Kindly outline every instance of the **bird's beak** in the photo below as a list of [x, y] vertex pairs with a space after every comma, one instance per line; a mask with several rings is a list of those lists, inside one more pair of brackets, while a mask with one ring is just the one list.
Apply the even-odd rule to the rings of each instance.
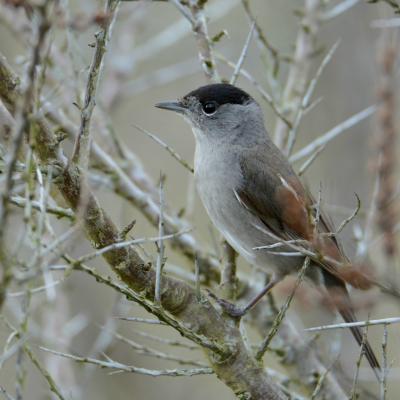
[[163, 102], [155, 104], [156, 107], [162, 109], [173, 111], [183, 114], [186, 110], [186, 108], [181, 102], [177, 101], [169, 101], [167, 102]]

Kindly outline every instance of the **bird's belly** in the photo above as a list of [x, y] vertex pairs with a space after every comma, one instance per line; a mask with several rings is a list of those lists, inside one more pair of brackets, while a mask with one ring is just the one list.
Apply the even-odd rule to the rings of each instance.
[[211, 188], [203, 188], [199, 184], [199, 193], [205, 207], [213, 223], [235, 250], [241, 255], [250, 263], [256, 265], [261, 268], [270, 270], [280, 277], [295, 272], [302, 264], [303, 257], [298, 257], [278, 255], [271, 254], [271, 250], [281, 252], [291, 250], [286, 247], [281, 247], [267, 251], [268, 250], [257, 250], [256, 247], [270, 245], [277, 241], [261, 230], [266, 230], [259, 219], [250, 212], [239, 202], [234, 193], [233, 189], [226, 188], [223, 184], [217, 187]]

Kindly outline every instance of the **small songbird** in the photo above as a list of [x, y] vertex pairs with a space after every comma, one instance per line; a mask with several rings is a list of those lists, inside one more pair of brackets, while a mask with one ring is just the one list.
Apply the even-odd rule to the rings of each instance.
[[[302, 184], [286, 158], [273, 142], [265, 130], [262, 110], [257, 102], [243, 90], [228, 84], [211, 84], [194, 90], [177, 101], [158, 103], [156, 107], [174, 111], [182, 115], [191, 126], [196, 140], [195, 159], [195, 179], [199, 195], [212, 222], [236, 251], [250, 263], [272, 272], [273, 278], [263, 291], [245, 307], [240, 309], [226, 302], [220, 302], [231, 315], [240, 317], [279, 281], [287, 275], [299, 271], [308, 256], [310, 262], [307, 275], [316, 285], [325, 287], [334, 304], [346, 322], [356, 321], [345, 283], [361, 289], [368, 289], [371, 285], [370, 279], [351, 264], [342, 249], [331, 224], [311, 195]], [[378, 377], [381, 368], [368, 341], [365, 345], [366, 358]], [[354, 326], [351, 330], [358, 343], [362, 344], [362, 334], [360, 328]]]

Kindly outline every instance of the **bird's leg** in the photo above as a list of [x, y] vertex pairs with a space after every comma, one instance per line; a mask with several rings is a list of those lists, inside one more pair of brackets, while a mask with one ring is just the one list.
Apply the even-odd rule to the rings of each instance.
[[210, 294], [215, 300], [223, 309], [226, 313], [232, 317], [238, 318], [242, 317], [250, 310], [280, 281], [280, 279], [273, 277], [268, 283], [248, 304], [243, 307], [236, 306], [236, 305], [228, 301], [219, 298], [210, 292]]

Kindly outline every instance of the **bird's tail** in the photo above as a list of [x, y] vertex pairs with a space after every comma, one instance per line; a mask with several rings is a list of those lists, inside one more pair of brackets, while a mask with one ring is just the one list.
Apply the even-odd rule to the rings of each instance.
[[[353, 322], [357, 321], [355, 314], [353, 310], [348, 292], [345, 285], [341, 280], [325, 271], [324, 276], [325, 284], [328, 290], [334, 292], [338, 297], [338, 301], [335, 301], [335, 305], [345, 322]], [[363, 334], [360, 327], [351, 327], [350, 330], [358, 344], [364, 346], [364, 350], [365, 356], [375, 375], [380, 382], [381, 370], [380, 365], [368, 340], [363, 340]]]

